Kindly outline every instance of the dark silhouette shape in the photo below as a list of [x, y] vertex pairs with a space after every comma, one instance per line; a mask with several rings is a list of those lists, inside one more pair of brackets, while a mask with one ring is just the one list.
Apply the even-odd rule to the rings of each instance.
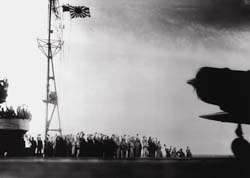
[[192, 154], [190, 149], [189, 146], [187, 146], [186, 151], [186, 157], [191, 158], [192, 158]]
[[33, 156], [35, 156], [37, 147], [37, 143], [35, 139], [34, 138], [33, 136], [30, 141], [31, 145], [31, 151]]
[[220, 68], [204, 67], [199, 70], [194, 79], [188, 81], [188, 84], [191, 84], [195, 89], [199, 98], [203, 101], [207, 103], [216, 105], [220, 107], [224, 112], [214, 114], [210, 115], [204, 115], [200, 117], [204, 118], [218, 121], [227, 122], [231, 122], [239, 124], [235, 131], [237, 138], [233, 140], [231, 147], [232, 151], [236, 157], [243, 161], [250, 160], [250, 143], [244, 139], [241, 124], [243, 123], [250, 124], [250, 75], [250, 71], [241, 71], [231, 70], [227, 68]]
[[7, 97], [8, 83], [7, 79], [3, 79], [5, 80], [0, 80], [0, 104], [5, 102], [5, 101]]
[[250, 124], [250, 79], [250, 71], [241, 71], [231, 70], [227, 68], [221, 68], [203, 67], [197, 72], [195, 79], [189, 80], [188, 83], [192, 85], [196, 90], [198, 97], [203, 101], [207, 103], [212, 104], [219, 106], [221, 110], [225, 111], [226, 117], [222, 115], [217, 118], [214, 116], [210, 118], [205, 116], [204, 118], [215, 120], [219, 120], [225, 122], [243, 123]]
[[243, 138], [243, 133], [242, 129], [241, 124], [238, 124], [238, 126], [236, 130], [235, 131], [235, 132], [237, 136], [237, 137], [242, 138]]
[[232, 143], [231, 148], [235, 156], [240, 159], [249, 159], [250, 157], [250, 145], [248, 141], [243, 138], [237, 138], [235, 139], [234, 139]]
[[238, 124], [238, 126], [236, 130], [235, 131], [236, 134], [238, 138], [234, 139], [231, 145], [232, 152], [233, 152], [235, 156], [241, 160], [246, 161], [250, 159], [250, 143], [246, 140], [244, 139], [242, 129], [241, 124]]

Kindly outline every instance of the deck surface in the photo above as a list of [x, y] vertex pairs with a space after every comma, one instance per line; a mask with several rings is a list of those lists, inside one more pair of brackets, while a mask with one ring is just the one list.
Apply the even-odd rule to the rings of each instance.
[[250, 177], [250, 172], [249, 174], [245, 171], [248, 170], [247, 166], [240, 166], [238, 160], [229, 157], [225, 158], [204, 158], [182, 159], [170, 159], [152, 160], [148, 159], [130, 160], [110, 160], [88, 159], [54, 159], [32, 158], [23, 158], [13, 159], [15, 158], [0, 159], [0, 178], [40, 178], [44, 177], [48, 178], [52, 177], [65, 178], [139, 178], [173, 178], [177, 177], [184, 178], [219, 178], [224, 177], [228, 178], [235, 177]]

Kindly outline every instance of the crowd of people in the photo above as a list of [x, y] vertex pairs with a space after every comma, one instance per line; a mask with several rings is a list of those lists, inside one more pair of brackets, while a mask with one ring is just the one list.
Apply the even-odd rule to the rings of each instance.
[[186, 148], [186, 155], [184, 152], [182, 148], [181, 148], [177, 151], [176, 147], [174, 147], [170, 146], [168, 149], [164, 143], [165, 150], [166, 156], [168, 158], [172, 157], [170, 158], [181, 158], [188, 157], [192, 157], [192, 154], [190, 149], [188, 145]]
[[31, 119], [31, 117], [32, 117], [30, 112], [29, 112], [27, 107], [23, 105], [24, 106], [18, 106], [16, 110], [11, 106], [9, 107], [5, 106], [7, 107], [5, 107], [1, 105], [0, 108], [0, 119], [7, 119], [5, 118], [12, 119]]
[[161, 141], [156, 138], [149, 137], [143, 136], [141, 139], [137, 133], [136, 136], [123, 135], [123, 136], [114, 135], [114, 134], [110, 136], [98, 133], [85, 135], [85, 133], [81, 132], [76, 135], [52, 136], [47, 136], [43, 142], [40, 135], [36, 139], [30, 136], [26, 136], [26, 144], [30, 151], [30, 155], [36, 156], [35, 155], [47, 157], [60, 157], [88, 157], [109, 158], [116, 159], [139, 158], [177, 158], [192, 157], [191, 149], [187, 146], [185, 154], [181, 147], [178, 151], [175, 147], [170, 146], [168, 149], [164, 143], [164, 147], [165, 155], [162, 151]]

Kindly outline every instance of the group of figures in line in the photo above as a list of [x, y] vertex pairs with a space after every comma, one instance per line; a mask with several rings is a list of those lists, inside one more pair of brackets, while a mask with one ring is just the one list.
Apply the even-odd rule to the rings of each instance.
[[190, 149], [188, 145], [186, 148], [186, 155], [184, 152], [182, 148], [181, 148], [177, 151], [176, 147], [169, 146], [171, 147], [167, 148], [165, 144], [164, 145], [167, 159], [168, 158], [179, 158], [190, 157], [188, 158], [192, 157], [192, 154]]
[[30, 112], [29, 112], [27, 107], [25, 106], [18, 106], [16, 110], [11, 106], [9, 107], [0, 106], [0, 119], [31, 119], [31, 117], [32, 117]]
[[115, 135], [109, 136], [102, 134], [97, 134], [99, 133], [85, 135], [82, 131], [76, 135], [54, 136], [47, 136], [43, 143], [41, 137], [38, 137], [36, 141], [33, 137], [28, 137], [30, 152], [31, 155], [37, 155], [47, 157], [51, 157], [55, 156], [66, 157], [66, 156], [73, 157], [89, 157], [108, 158], [115, 159], [138, 158], [161, 158], [165, 157], [170, 158], [177, 158], [192, 157], [192, 154], [188, 146], [186, 150], [186, 155], [181, 149], [177, 151], [175, 147], [167, 148], [164, 143], [165, 151], [165, 156], [162, 151], [162, 147], [160, 141], [156, 138], [142, 136], [141, 140], [138, 133], [136, 136], [126, 136], [128, 135], [119, 136]]

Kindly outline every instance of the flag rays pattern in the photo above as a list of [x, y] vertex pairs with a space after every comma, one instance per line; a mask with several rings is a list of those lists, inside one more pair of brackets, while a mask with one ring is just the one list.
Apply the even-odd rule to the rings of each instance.
[[90, 11], [88, 7], [84, 6], [69, 6], [69, 10], [71, 18], [81, 18], [90, 17]]

